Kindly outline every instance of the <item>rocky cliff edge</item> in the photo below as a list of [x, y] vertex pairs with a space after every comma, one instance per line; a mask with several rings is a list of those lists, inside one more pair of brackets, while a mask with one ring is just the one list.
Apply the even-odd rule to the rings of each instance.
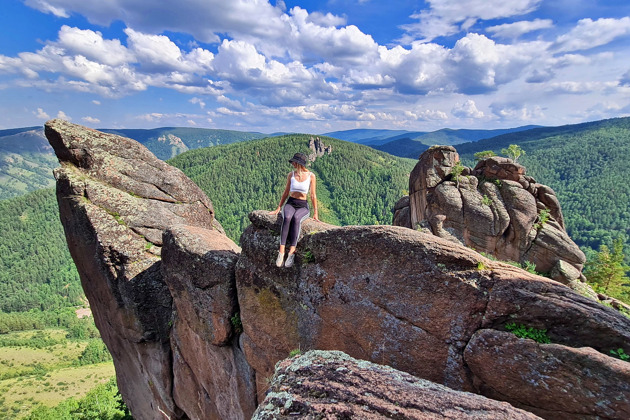
[[[384, 365], [457, 390], [477, 393], [547, 418], [630, 418], [630, 364], [610, 356], [610, 351], [621, 348], [630, 354], [630, 319], [551, 280], [487, 258], [470, 249], [430, 234], [395, 226], [333, 226], [309, 220], [304, 225], [295, 266], [277, 269], [274, 264], [279, 237], [279, 219], [262, 210], [250, 213], [251, 224], [242, 235], [240, 248], [224, 235], [208, 198], [178, 170], [160, 161], [135, 141], [105, 134], [59, 120], [46, 123], [46, 134], [63, 166], [55, 172], [62, 224], [98, 327], [114, 358], [119, 388], [136, 419], [249, 419], [270, 388], [275, 364], [296, 349], [340, 350], [353, 357]], [[508, 322], [546, 331], [551, 343], [542, 344], [506, 332]]]

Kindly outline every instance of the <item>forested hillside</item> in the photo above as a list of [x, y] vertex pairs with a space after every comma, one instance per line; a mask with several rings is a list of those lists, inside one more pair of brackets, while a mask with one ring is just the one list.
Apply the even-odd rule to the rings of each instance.
[[[250, 223], [247, 216], [250, 211], [257, 209], [275, 209], [285, 186], [287, 174], [293, 169], [287, 160], [297, 152], [310, 153], [308, 147], [309, 135], [287, 135], [242, 143], [195, 150], [178, 156], [168, 162], [182, 170], [202, 188], [214, 203], [218, 219], [232, 239], [238, 241], [241, 232]], [[325, 144], [334, 146], [332, 154], [319, 157], [310, 168], [316, 175], [320, 217], [324, 221], [338, 225], [391, 223], [393, 205], [405, 193], [408, 186], [408, 175], [416, 161], [397, 158], [367, 147], [324, 137], [319, 137]]]
[[69, 254], [59, 216], [58, 208], [53, 188], [37, 191], [12, 199], [0, 201], [0, 284], [0, 310], [5, 312], [24, 311], [32, 309], [46, 310], [82, 304], [83, 294], [76, 269]]
[[133, 139], [141, 143], [151, 150], [159, 159], [166, 160], [186, 151], [194, 149], [234, 143], [235, 142], [246, 141], [265, 137], [265, 134], [252, 132], [245, 132], [229, 130], [196, 128], [186, 127], [165, 127], [153, 129], [103, 129], [102, 131], [119, 135]]
[[0, 131], [0, 200], [24, 194], [31, 191], [54, 186], [54, 179], [52, 173], [52, 168], [57, 167], [58, 163], [52, 148], [44, 137], [42, 129], [18, 131], [19, 129]]
[[502, 149], [516, 143], [527, 153], [518, 160], [527, 168], [527, 173], [541, 183], [551, 186], [556, 192], [561, 203], [569, 235], [581, 246], [597, 250], [602, 243], [612, 248], [613, 239], [621, 236], [630, 248], [630, 167], [627, 160], [630, 155], [630, 118], [614, 119], [576, 125], [538, 129], [504, 135], [474, 143], [461, 144], [456, 147], [462, 158], [470, 166], [474, 165], [473, 153], [489, 149], [500, 155]]

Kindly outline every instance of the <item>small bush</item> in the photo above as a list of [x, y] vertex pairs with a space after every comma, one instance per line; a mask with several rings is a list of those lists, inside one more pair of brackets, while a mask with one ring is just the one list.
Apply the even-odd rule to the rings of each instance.
[[242, 322], [240, 318], [240, 313], [238, 312], [230, 319], [233, 326], [236, 334], [239, 334], [243, 332], [243, 327]]
[[314, 262], [315, 260], [314, 256], [311, 250], [306, 250], [303, 254], [302, 262], [307, 264], [310, 263]]
[[610, 350], [610, 353], [614, 356], [624, 361], [626, 361], [630, 360], [630, 355], [626, 354], [623, 348], [619, 348], [616, 350]]
[[543, 330], [525, 326], [521, 324], [509, 323], [505, 325], [506, 330], [513, 333], [515, 335], [520, 338], [524, 338], [531, 339], [539, 343], [547, 344], [551, 342], [547, 334], [547, 330], [543, 328]]
[[540, 230], [546, 224], [550, 217], [550, 211], [547, 209], [543, 209], [538, 215], [537, 221], [535, 222], [533, 226], [536, 230]]

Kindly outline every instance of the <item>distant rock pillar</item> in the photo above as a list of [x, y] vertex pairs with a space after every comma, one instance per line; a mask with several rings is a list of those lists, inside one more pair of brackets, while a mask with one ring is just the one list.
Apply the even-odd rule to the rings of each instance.
[[454, 147], [448, 146], [433, 146], [421, 154], [418, 162], [410, 175], [409, 188], [411, 224], [413, 229], [422, 221], [427, 219], [427, 197], [436, 186], [451, 172], [451, 168], [459, 161], [459, 156]]

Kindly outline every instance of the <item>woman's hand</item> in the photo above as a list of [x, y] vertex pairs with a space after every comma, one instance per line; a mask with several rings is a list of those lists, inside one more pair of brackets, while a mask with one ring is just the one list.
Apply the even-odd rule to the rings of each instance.
[[313, 216], [313, 219], [319, 222], [321, 222], [318, 216], [318, 214], [316, 211]]
[[281, 208], [282, 207], [279, 207], [277, 208], [273, 211], [269, 212], [270, 215], [276, 215], [280, 212]]

